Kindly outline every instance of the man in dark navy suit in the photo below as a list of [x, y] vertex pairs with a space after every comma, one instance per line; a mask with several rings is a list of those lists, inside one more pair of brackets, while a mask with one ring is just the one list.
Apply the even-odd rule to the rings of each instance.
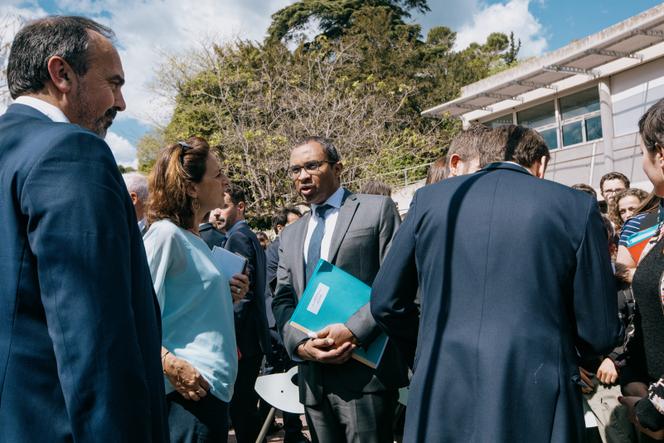
[[[577, 354], [605, 354], [613, 348], [619, 335], [616, 295], [605, 234], [596, 201], [585, 193], [542, 179], [549, 159], [548, 148], [539, 134], [523, 127], [512, 126], [496, 129], [488, 149], [502, 148], [504, 162], [493, 163], [473, 174], [449, 179], [417, 190], [409, 211], [373, 284], [371, 312], [390, 337], [408, 355], [416, 351], [408, 403], [404, 442], [577, 442], [582, 440], [583, 423]], [[419, 288], [421, 299], [421, 316], [414, 301]]]
[[260, 422], [258, 418], [258, 397], [253, 386], [259, 373], [263, 357], [270, 350], [270, 339], [265, 309], [266, 267], [265, 253], [257, 237], [250, 228], [245, 219], [246, 199], [244, 191], [236, 185], [230, 184], [224, 196], [224, 206], [221, 211], [227, 238], [225, 248], [246, 258], [249, 281], [249, 290], [244, 298], [235, 303], [235, 328], [240, 358], [238, 364], [238, 374], [230, 407], [231, 418], [238, 442], [255, 442], [260, 430]]
[[121, 90], [125, 78], [119, 56], [111, 41], [112, 30], [82, 17], [50, 17], [27, 24], [16, 36], [9, 54], [7, 76], [10, 92], [15, 101], [0, 119], [0, 283], [0, 442], [47, 441], [51, 442], [94, 441], [160, 442], [169, 440], [165, 418], [164, 385], [160, 360], [160, 318], [134, 209], [109, 147], [103, 139], [117, 112], [126, 109]]

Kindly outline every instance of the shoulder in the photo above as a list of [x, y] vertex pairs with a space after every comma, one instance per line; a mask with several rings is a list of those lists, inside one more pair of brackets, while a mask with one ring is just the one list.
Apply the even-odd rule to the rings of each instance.
[[145, 244], [158, 243], [168, 240], [184, 240], [184, 236], [183, 229], [179, 227], [171, 221], [166, 219], [162, 219], [154, 222], [150, 226], [144, 237]]

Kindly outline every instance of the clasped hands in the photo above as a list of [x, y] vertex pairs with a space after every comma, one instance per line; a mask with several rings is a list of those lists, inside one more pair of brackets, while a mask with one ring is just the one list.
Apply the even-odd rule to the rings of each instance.
[[352, 353], [357, 346], [357, 339], [349, 329], [342, 323], [338, 323], [327, 326], [316, 334], [316, 338], [310, 338], [299, 345], [296, 352], [301, 359], [330, 364], [343, 364], [351, 358]]

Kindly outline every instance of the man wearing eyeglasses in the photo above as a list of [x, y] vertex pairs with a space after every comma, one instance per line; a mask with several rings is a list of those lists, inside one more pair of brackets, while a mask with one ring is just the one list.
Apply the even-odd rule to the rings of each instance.
[[305, 406], [305, 413], [314, 441], [329, 442], [351, 441], [374, 442], [393, 442], [392, 423], [397, 400], [397, 389], [407, 383], [406, 365], [393, 346], [389, 343], [379, 367], [375, 370], [350, 358], [354, 347], [369, 344], [380, 332], [370, 313], [368, 303], [344, 324], [329, 325], [313, 339], [287, 324], [319, 258], [327, 260], [371, 286], [400, 221], [394, 202], [387, 196], [353, 194], [341, 186], [340, 178], [343, 167], [337, 150], [329, 140], [319, 137], [308, 137], [292, 149], [288, 171], [298, 192], [311, 207], [311, 212], [282, 230], [273, 311], [286, 348], [291, 358], [299, 363], [300, 400]]

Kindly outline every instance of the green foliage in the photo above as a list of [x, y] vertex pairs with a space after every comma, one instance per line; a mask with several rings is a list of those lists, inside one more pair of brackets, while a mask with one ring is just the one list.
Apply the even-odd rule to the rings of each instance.
[[347, 30], [355, 25], [353, 16], [358, 10], [368, 7], [386, 8], [392, 12], [398, 24], [404, 25], [403, 19], [410, 17], [410, 10], [425, 12], [430, 11], [426, 0], [302, 0], [283, 8], [272, 15], [272, 23], [268, 31], [268, 37], [271, 42], [277, 42], [283, 40], [291, 40], [296, 36], [297, 32], [305, 30], [313, 23], [317, 23], [322, 35], [329, 39], [334, 39], [343, 35]]
[[[139, 143], [140, 171], [150, 170], [159, 149], [165, 144], [194, 135], [203, 136], [217, 149], [230, 179], [245, 188], [249, 197], [248, 215], [255, 225], [264, 225], [277, 207], [298, 202], [286, 173], [290, 148], [305, 135], [319, 135], [333, 139], [342, 156], [344, 165], [343, 182], [354, 189], [369, 178], [380, 178], [396, 187], [404, 183], [403, 169], [409, 168], [409, 181], [424, 177], [426, 169], [420, 166], [433, 161], [445, 152], [450, 140], [461, 129], [458, 120], [421, 118], [422, 110], [456, 97], [461, 87], [484, 77], [494, 70], [508, 67], [506, 55], [511, 49], [515, 59], [518, 48], [513, 39], [501, 34], [491, 34], [484, 44], [475, 43], [460, 51], [453, 50], [457, 33], [444, 26], [432, 28], [424, 41], [420, 37], [420, 26], [402, 21], [410, 9], [426, 10], [426, 0], [405, 1], [303, 0], [283, 9], [273, 16], [271, 35], [280, 37], [258, 43], [241, 41], [224, 45], [209, 45], [185, 59], [173, 57], [164, 64], [159, 82], [175, 100], [175, 111], [170, 123], [163, 129], [147, 136]], [[290, 51], [280, 40], [311, 18], [320, 19], [322, 32], [310, 42], [302, 42]]]

